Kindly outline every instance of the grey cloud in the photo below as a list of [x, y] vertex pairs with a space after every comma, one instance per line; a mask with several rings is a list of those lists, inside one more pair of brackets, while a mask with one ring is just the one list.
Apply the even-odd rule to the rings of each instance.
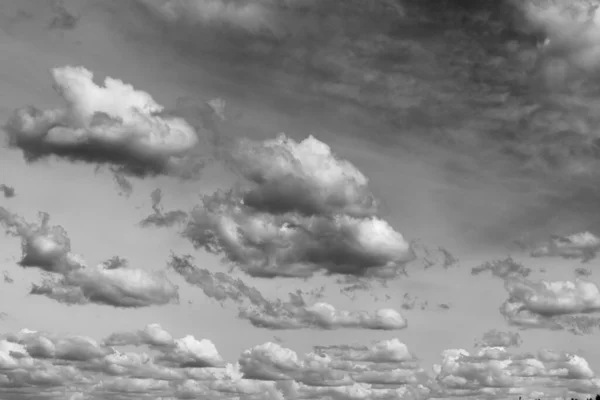
[[0, 224], [11, 234], [21, 238], [23, 255], [19, 264], [24, 267], [35, 267], [52, 274], [41, 283], [33, 285], [30, 294], [42, 295], [67, 304], [80, 304], [93, 303], [109, 305], [117, 307], [141, 307], [165, 304], [178, 301], [178, 288], [170, 282], [164, 273], [154, 272], [128, 267], [122, 258], [113, 258], [95, 267], [87, 266], [81, 257], [71, 252], [71, 243], [66, 231], [60, 226], [50, 226], [48, 213], [40, 213], [41, 224], [29, 224], [23, 218], [0, 207]]
[[505, 259], [486, 262], [471, 269], [471, 275], [478, 275], [486, 271], [491, 271], [492, 275], [499, 278], [504, 279], [514, 276], [526, 277], [530, 275], [531, 269], [516, 261], [511, 256]]
[[509, 332], [501, 331], [494, 329], [484, 333], [481, 339], [476, 344], [477, 346], [482, 347], [520, 347], [523, 342], [518, 332]]
[[10, 198], [15, 197], [15, 189], [12, 187], [5, 184], [0, 184], [0, 192], [2, 192], [5, 198]]
[[51, 70], [54, 87], [67, 103], [64, 109], [40, 110], [32, 106], [23, 107], [15, 111], [4, 127], [7, 134], [9, 146], [21, 150], [25, 159], [30, 162], [54, 156], [72, 161], [109, 165], [122, 174], [141, 177], [149, 175], [173, 175], [183, 178], [197, 177], [204, 165], [198, 152], [198, 136], [194, 129], [182, 119], [164, 115], [164, 108], [156, 103], [149, 94], [139, 91], [117, 79], [107, 78], [104, 87], [97, 86], [93, 81], [93, 74], [84, 68], [68, 66]]
[[505, 287], [510, 297], [500, 306], [500, 311], [509, 324], [523, 328], [539, 328], [555, 330], [568, 330], [574, 333], [590, 333], [594, 327], [598, 326], [598, 317], [594, 316], [600, 309], [600, 292], [594, 283], [581, 279], [573, 281], [543, 281], [533, 282], [524, 278], [513, 277], [505, 280]]
[[[225, 363], [210, 340], [199, 340], [190, 335], [175, 339], [158, 324], [151, 324], [138, 331], [116, 333], [100, 342], [88, 337], [28, 330], [0, 335], [0, 396], [9, 400], [42, 399], [96, 400], [108, 398], [122, 400], [209, 398], [219, 400], [280, 400], [293, 398], [331, 400], [352, 399], [420, 399], [492, 395], [501, 399], [518, 395], [546, 398], [563, 396], [576, 397], [599, 391], [598, 383], [586, 360], [575, 354], [543, 349], [534, 354], [514, 354], [497, 347], [486, 347], [473, 354], [460, 350], [446, 350], [442, 355], [442, 363], [434, 366], [433, 377], [427, 373], [405, 344], [396, 339], [378, 341], [367, 344], [316, 346], [314, 351], [301, 356], [292, 350], [270, 342], [244, 350], [235, 363]], [[121, 351], [117, 346], [140, 346], [137, 352]]]
[[164, 211], [161, 203], [162, 201], [162, 193], [161, 189], [155, 189], [151, 194], [153, 214], [149, 215], [140, 222], [140, 226], [145, 227], [170, 227], [176, 224], [184, 222], [187, 218], [188, 214], [186, 212], [179, 210]]
[[186, 279], [187, 282], [202, 289], [205, 295], [218, 301], [231, 301], [238, 304], [240, 317], [249, 320], [253, 325], [269, 329], [290, 329], [313, 328], [321, 329], [356, 328], [387, 330], [404, 329], [407, 325], [407, 321], [401, 314], [392, 309], [380, 309], [372, 312], [362, 311], [342, 311], [327, 303], [319, 302], [309, 305], [300, 293], [290, 293], [290, 300], [286, 301], [266, 299], [256, 288], [248, 286], [240, 279], [221, 272], [213, 273], [206, 269], [201, 269], [195, 266], [191, 256], [172, 256], [168, 266]]

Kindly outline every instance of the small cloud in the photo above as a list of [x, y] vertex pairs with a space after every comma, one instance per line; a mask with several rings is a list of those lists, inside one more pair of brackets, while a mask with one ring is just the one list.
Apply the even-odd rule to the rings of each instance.
[[4, 283], [10, 284], [14, 283], [14, 279], [9, 275], [8, 271], [4, 271], [3, 274]]
[[589, 277], [592, 275], [592, 271], [590, 269], [582, 268], [576, 268], [574, 272], [577, 277], [585, 277], [583, 278]]
[[12, 187], [4, 184], [0, 184], [0, 192], [2, 192], [5, 198], [10, 198], [15, 197], [15, 189]]
[[523, 342], [518, 332], [508, 332], [500, 331], [495, 329], [485, 332], [482, 337], [481, 340], [476, 343], [476, 346], [481, 347], [520, 347]]
[[48, 213], [40, 213], [40, 224], [29, 224], [22, 218], [0, 206], [0, 225], [4, 227], [8, 233], [21, 238], [22, 246], [22, 258], [19, 264], [24, 267], [38, 268], [53, 275], [43, 280], [42, 284], [33, 284], [30, 294], [42, 295], [67, 304], [81, 304], [94, 303], [122, 307], [141, 307], [165, 304], [178, 301], [178, 288], [169, 281], [164, 273], [154, 272], [128, 267], [124, 259], [115, 257], [95, 267], [89, 267], [79, 255], [72, 253], [70, 240], [64, 228], [60, 226], [50, 226]]
[[139, 224], [143, 227], [170, 227], [183, 222], [187, 219], [188, 215], [186, 212], [179, 210], [173, 210], [165, 212], [164, 211], [161, 204], [162, 200], [162, 193], [161, 189], [155, 189], [151, 194], [153, 214], [150, 215], [143, 219]]
[[113, 178], [118, 187], [120, 191], [120, 193], [119, 194], [126, 197], [130, 197], [133, 191], [133, 186], [131, 182], [126, 178], [124, 174], [118, 171], [114, 171], [113, 174]]
[[178, 287], [170, 282], [164, 273], [147, 271], [139, 269], [101, 264], [95, 267], [82, 267], [67, 273], [58, 279], [46, 279], [40, 285], [34, 284], [30, 293], [36, 295], [43, 295], [47, 297], [66, 304], [84, 304], [93, 303], [124, 308], [135, 308], [169, 304], [179, 302]]
[[69, 11], [69, 10], [65, 5], [63, 0], [53, 0], [52, 4], [52, 8], [54, 15], [49, 25], [49, 29], [71, 30], [75, 29], [79, 21], [80, 17]]
[[507, 257], [509, 258], [484, 263], [471, 269], [471, 275], [478, 275], [485, 271], [491, 271], [492, 275], [499, 278], [504, 279], [514, 276], [526, 277], [530, 275], [531, 269], [526, 267], [512, 258], [513, 257]]
[[[505, 281], [505, 287], [510, 297], [500, 306], [500, 311], [509, 324], [523, 328], [540, 328], [556, 330], [566, 329], [572, 331], [578, 331], [577, 325], [573, 327], [572, 323], [588, 325], [595, 324], [591, 319], [597, 322], [598, 318], [591, 315], [600, 312], [600, 291], [595, 283], [579, 279], [572, 281], [545, 281], [533, 282], [523, 277], [511, 277]], [[586, 317], [580, 320], [573, 317]], [[585, 324], [583, 319], [590, 319]]]

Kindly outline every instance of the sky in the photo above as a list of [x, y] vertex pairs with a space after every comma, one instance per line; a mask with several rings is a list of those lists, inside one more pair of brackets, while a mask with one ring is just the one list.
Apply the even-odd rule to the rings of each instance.
[[1, 99], [0, 196], [0, 272], [0, 399], [440, 399], [585, 398], [600, 392], [600, 349], [597, 345], [600, 305], [595, 255], [600, 246], [597, 120], [598, 26], [593, 2], [503, 1], [500, 7], [449, 0], [443, 9], [430, 2], [305, 0], [4, 0], [0, 6]]

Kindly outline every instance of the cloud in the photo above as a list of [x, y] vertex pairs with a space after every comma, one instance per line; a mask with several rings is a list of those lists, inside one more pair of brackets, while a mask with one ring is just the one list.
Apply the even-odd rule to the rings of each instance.
[[547, 242], [539, 244], [532, 249], [530, 255], [533, 257], [561, 257], [567, 259], [581, 259], [583, 263], [595, 258], [596, 254], [600, 248], [600, 238], [588, 231], [565, 236], [553, 235]]
[[514, 276], [520, 276], [525, 277], [529, 276], [532, 271], [531, 269], [516, 261], [513, 258], [509, 257], [505, 259], [487, 262], [472, 268], [471, 273], [473, 275], [478, 275], [486, 271], [491, 271], [492, 275], [499, 278], [504, 279]]
[[520, 347], [523, 342], [518, 332], [505, 332], [494, 329], [489, 331], [485, 332], [480, 341], [475, 344], [479, 347]]
[[163, 305], [179, 301], [178, 287], [170, 282], [164, 273], [158, 272], [151, 272], [140, 269], [127, 267], [113, 268], [101, 264], [94, 267], [82, 267], [64, 274], [59, 280], [45, 279], [41, 284], [32, 286], [31, 294], [42, 295], [66, 304], [82, 304], [93, 303], [121, 307], [135, 308], [156, 305]]
[[255, 326], [270, 329], [300, 329], [305, 328], [322, 329], [355, 328], [382, 330], [394, 330], [406, 328], [408, 324], [406, 319], [398, 312], [392, 309], [380, 309], [371, 312], [363, 311], [348, 311], [338, 310], [330, 304], [323, 302], [317, 302], [311, 305], [307, 304], [301, 293], [289, 293], [290, 301], [266, 299], [256, 288], [248, 286], [240, 279], [222, 272], [213, 273], [206, 269], [201, 269], [195, 266], [191, 256], [172, 256], [168, 266], [186, 279], [187, 282], [201, 289], [205, 295], [220, 302], [229, 301], [236, 303], [239, 307], [239, 316], [247, 320]]
[[48, 213], [40, 213], [41, 224], [29, 224], [23, 218], [0, 207], [0, 223], [10, 234], [21, 238], [22, 246], [22, 258], [19, 264], [24, 267], [38, 268], [53, 275], [43, 280], [42, 284], [33, 284], [30, 294], [41, 295], [68, 304], [81, 304], [94, 303], [122, 307], [141, 307], [165, 304], [178, 301], [178, 288], [170, 282], [164, 273], [147, 271], [142, 269], [128, 267], [122, 259], [114, 258], [94, 267], [87, 266], [81, 256], [71, 252], [70, 240], [64, 228], [60, 226], [50, 226]]
[[15, 189], [12, 187], [5, 184], [0, 184], [0, 192], [2, 192], [5, 198], [11, 198], [15, 196]]
[[124, 176], [124, 174], [118, 171], [114, 171], [113, 174], [113, 178], [118, 187], [120, 191], [120, 193], [119, 194], [126, 197], [130, 197], [133, 191], [133, 186], [131, 182]]
[[24, 267], [36, 267], [48, 272], [52, 272], [63, 273], [78, 268], [82, 259], [71, 252], [71, 243], [66, 231], [62, 226], [49, 226], [50, 215], [46, 213], [40, 212], [39, 214], [40, 224], [29, 224], [21, 217], [0, 206], [0, 223], [6, 230], [8, 234], [21, 238], [22, 257], [19, 264]]
[[553, 72], [550, 65], [546, 65], [546, 78], [555, 81], [564, 78], [564, 74], [571, 73], [578, 69], [580, 73], [592, 74], [597, 70], [597, 66], [600, 59], [597, 52], [598, 46], [597, 41], [600, 36], [600, 21], [597, 4], [589, 1], [570, 1], [558, 0], [560, 1], [523, 2], [522, 7], [528, 20], [536, 26], [544, 30], [547, 39], [542, 48], [544, 57], [542, 60], [548, 64], [552, 61], [562, 61]]
[[319, 271], [336, 274], [389, 276], [402, 269], [405, 264], [414, 259], [414, 252], [402, 234], [394, 230], [389, 223], [376, 216], [378, 202], [367, 188], [368, 180], [348, 161], [338, 159], [327, 145], [310, 136], [299, 144], [282, 134], [276, 139], [262, 142], [242, 141], [231, 156], [233, 163], [250, 184], [248, 190], [238, 187], [203, 197], [203, 202], [192, 211], [183, 235], [197, 247], [212, 253], [223, 255], [227, 261], [238, 266], [250, 275], [266, 277], [283, 276], [308, 277]]
[[171, 24], [180, 24], [193, 25], [198, 24], [206, 26], [218, 27], [225, 25], [230, 28], [239, 29], [252, 33], [276, 33], [276, 25], [273, 20], [275, 16], [268, 7], [268, 2], [263, 1], [255, 2], [232, 2], [220, 0], [185, 0], [181, 1], [165, 0], [137, 0], [140, 4], [144, 5], [158, 17]]
[[173, 210], [164, 212], [161, 204], [162, 198], [162, 193], [161, 189], [156, 189], [151, 193], [152, 207], [154, 213], [146, 217], [140, 222], [140, 226], [145, 227], [170, 227], [176, 224], [184, 222], [188, 216], [186, 212], [179, 210]]
[[110, 165], [123, 174], [141, 177], [151, 175], [171, 175], [183, 178], [191, 178], [197, 176], [203, 166], [197, 150], [199, 141], [196, 131], [183, 119], [171, 116], [145, 92], [135, 90], [132, 86], [114, 78], [106, 78], [102, 87], [93, 82], [93, 73], [83, 67], [66, 66], [51, 69], [54, 88], [66, 103], [66, 108], [40, 110], [32, 106], [26, 106], [15, 111], [5, 126], [9, 145], [22, 151], [25, 159], [31, 162], [54, 156], [72, 161]]
[[590, 329], [598, 325], [598, 317], [591, 315], [600, 311], [600, 292], [596, 284], [582, 279], [577, 279], [573, 281], [545, 281], [533, 282], [524, 278], [512, 277], [505, 280], [505, 287], [510, 297], [500, 306], [500, 311], [509, 324], [523, 328], [567, 329], [576, 333], [589, 333]]
[[380, 204], [368, 188], [368, 179], [350, 162], [337, 157], [328, 145], [311, 136], [298, 143], [284, 135], [280, 135], [276, 139], [260, 142], [244, 139], [240, 140], [232, 153], [232, 158], [241, 174], [256, 186], [243, 194], [243, 203], [256, 210], [273, 214], [296, 212], [307, 216], [340, 213], [353, 217], [370, 217], [375, 215]]
[[440, 387], [434, 392], [434, 397], [445, 397], [473, 398], [484, 397], [507, 398], [522, 396], [529, 399], [542, 398], [584, 398], [591, 397], [600, 390], [600, 382], [588, 365], [587, 361], [578, 355], [548, 350], [541, 350], [536, 354], [512, 354], [502, 347], [485, 347], [472, 354], [462, 349], [445, 350], [442, 355], [442, 363], [434, 365], [435, 378]]
[[[12, 399], [96, 399], [103, 398], [126, 399], [182, 399], [201, 398], [239, 400], [265, 400], [305, 399], [326, 400], [419, 399], [459, 397], [533, 398], [585, 397], [600, 390], [600, 382], [584, 358], [578, 355], [547, 349], [532, 353], [513, 354], [502, 347], [482, 347], [472, 354], [460, 348], [443, 351], [441, 363], [434, 365], [432, 375], [422, 368], [417, 357], [398, 339], [382, 340], [364, 344], [316, 346], [311, 353], [300, 355], [293, 350], [271, 342], [251, 347], [240, 354], [237, 362], [226, 362], [220, 355], [214, 344], [208, 339], [197, 339], [190, 335], [177, 339], [158, 324], [150, 324], [136, 332], [117, 332], [100, 341], [83, 336], [24, 330], [0, 335], [0, 397]], [[135, 351], [121, 351], [125, 346], [135, 346]]]

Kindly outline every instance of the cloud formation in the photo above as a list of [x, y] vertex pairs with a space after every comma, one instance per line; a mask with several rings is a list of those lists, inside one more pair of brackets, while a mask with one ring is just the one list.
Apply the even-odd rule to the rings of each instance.
[[145, 218], [139, 223], [141, 227], [170, 227], [176, 224], [184, 222], [187, 217], [187, 213], [181, 210], [173, 210], [165, 212], [161, 204], [162, 200], [162, 190], [157, 188], [151, 193], [151, 197], [153, 213]]
[[146, 92], [135, 90], [132, 86], [117, 79], [107, 77], [102, 87], [93, 82], [93, 73], [83, 67], [66, 66], [51, 69], [54, 88], [67, 104], [64, 108], [40, 110], [33, 106], [23, 107], [15, 111], [4, 127], [7, 134], [9, 146], [20, 149], [27, 161], [32, 162], [53, 156], [72, 161], [110, 165], [123, 174], [141, 177], [151, 175], [169, 175], [185, 178], [197, 177], [203, 165], [198, 149], [199, 139], [195, 129], [181, 118], [173, 117]]
[[520, 347], [523, 342], [519, 333], [517, 332], [509, 332], [501, 331], [494, 329], [484, 333], [481, 339], [475, 344], [479, 347], [502, 347], [506, 348], [511, 347]]
[[248, 286], [240, 279], [222, 272], [213, 273], [209, 270], [196, 267], [191, 256], [172, 256], [168, 266], [179, 274], [189, 283], [201, 289], [205, 295], [220, 302], [229, 301], [236, 303], [239, 308], [239, 316], [249, 321], [252, 325], [263, 328], [276, 330], [309, 328], [318, 329], [357, 328], [380, 330], [396, 330], [406, 328], [408, 324], [406, 319], [398, 312], [392, 309], [379, 309], [371, 312], [363, 311], [349, 311], [339, 310], [330, 304], [323, 302], [317, 302], [311, 305], [307, 304], [301, 293], [290, 293], [288, 301], [266, 299], [256, 288]]
[[471, 275], [478, 275], [486, 271], [490, 271], [493, 277], [497, 277], [502, 279], [506, 279], [512, 276], [520, 276], [525, 277], [529, 276], [532, 271], [531, 269], [516, 261], [511, 256], [504, 259], [486, 262], [471, 269]]
[[585, 263], [595, 258], [597, 253], [600, 248], [600, 238], [592, 233], [587, 231], [566, 236], [553, 235], [547, 242], [539, 244], [532, 249], [530, 253], [531, 257], [561, 257], [567, 259], [580, 259]]
[[[12, 399], [98, 399], [102, 398], [127, 399], [182, 399], [201, 398], [239, 400], [281, 400], [294, 399], [337, 400], [408, 399], [485, 397], [508, 398], [522, 395], [525, 399], [571, 397], [582, 398], [600, 390], [600, 382], [584, 358], [575, 354], [543, 349], [534, 354], [529, 353], [515, 354], [502, 347], [482, 347], [472, 354], [460, 348], [443, 351], [441, 362], [429, 373], [421, 367], [417, 357], [398, 339], [383, 340], [365, 344], [315, 346], [313, 351], [302, 355], [271, 341], [242, 351], [237, 362], [227, 362], [220, 355], [215, 345], [209, 339], [197, 339], [191, 335], [175, 338], [159, 324], [150, 324], [136, 332], [117, 332], [100, 341], [83, 336], [26, 330], [0, 335], [0, 396]], [[135, 351], [122, 351], [127, 346], [134, 346]]]
[[71, 242], [63, 227], [49, 225], [49, 214], [40, 212], [40, 224], [27, 223], [23, 218], [0, 206], [0, 225], [4, 227], [8, 233], [21, 239], [22, 257], [18, 265], [30, 268], [37, 268], [51, 274], [40, 284], [33, 284], [30, 294], [41, 295], [68, 304], [81, 304], [94, 303], [122, 307], [141, 307], [165, 304], [178, 301], [178, 288], [170, 282], [164, 273], [129, 267], [122, 262], [116, 262], [114, 258], [94, 267], [87, 266], [81, 256], [71, 252]]
[[0, 184], [0, 192], [4, 194], [2, 195], [6, 198], [11, 198], [15, 196], [15, 189], [12, 187], [5, 184]]
[[220, 255], [252, 276], [272, 277], [277, 276], [308, 277], [319, 271], [334, 274], [389, 276], [399, 272], [406, 263], [414, 259], [414, 252], [402, 234], [394, 230], [389, 223], [377, 216], [378, 202], [368, 188], [368, 179], [349, 162], [336, 157], [327, 145], [311, 136], [299, 143], [281, 134], [277, 139], [260, 142], [241, 140], [231, 154], [232, 163], [249, 184], [248, 188], [238, 187], [203, 197], [203, 202], [192, 211], [183, 234], [198, 248]]
[[472, 354], [462, 349], [444, 350], [442, 363], [433, 366], [436, 382], [440, 385], [437, 394], [434, 390], [434, 397], [481, 398], [485, 397], [502, 398], [515, 398], [522, 396], [527, 399], [546, 398], [589, 398], [600, 391], [600, 380], [596, 378], [587, 361], [578, 355], [544, 349], [535, 354], [513, 354], [503, 347], [485, 347]]
[[500, 307], [500, 311], [510, 325], [526, 328], [567, 329], [575, 333], [589, 333], [600, 325], [600, 319], [592, 314], [600, 312], [600, 291], [595, 283], [581, 279], [577, 279], [573, 281], [547, 281], [543, 280], [536, 282], [520, 277], [511, 277], [506, 280], [504, 285], [509, 297]]

